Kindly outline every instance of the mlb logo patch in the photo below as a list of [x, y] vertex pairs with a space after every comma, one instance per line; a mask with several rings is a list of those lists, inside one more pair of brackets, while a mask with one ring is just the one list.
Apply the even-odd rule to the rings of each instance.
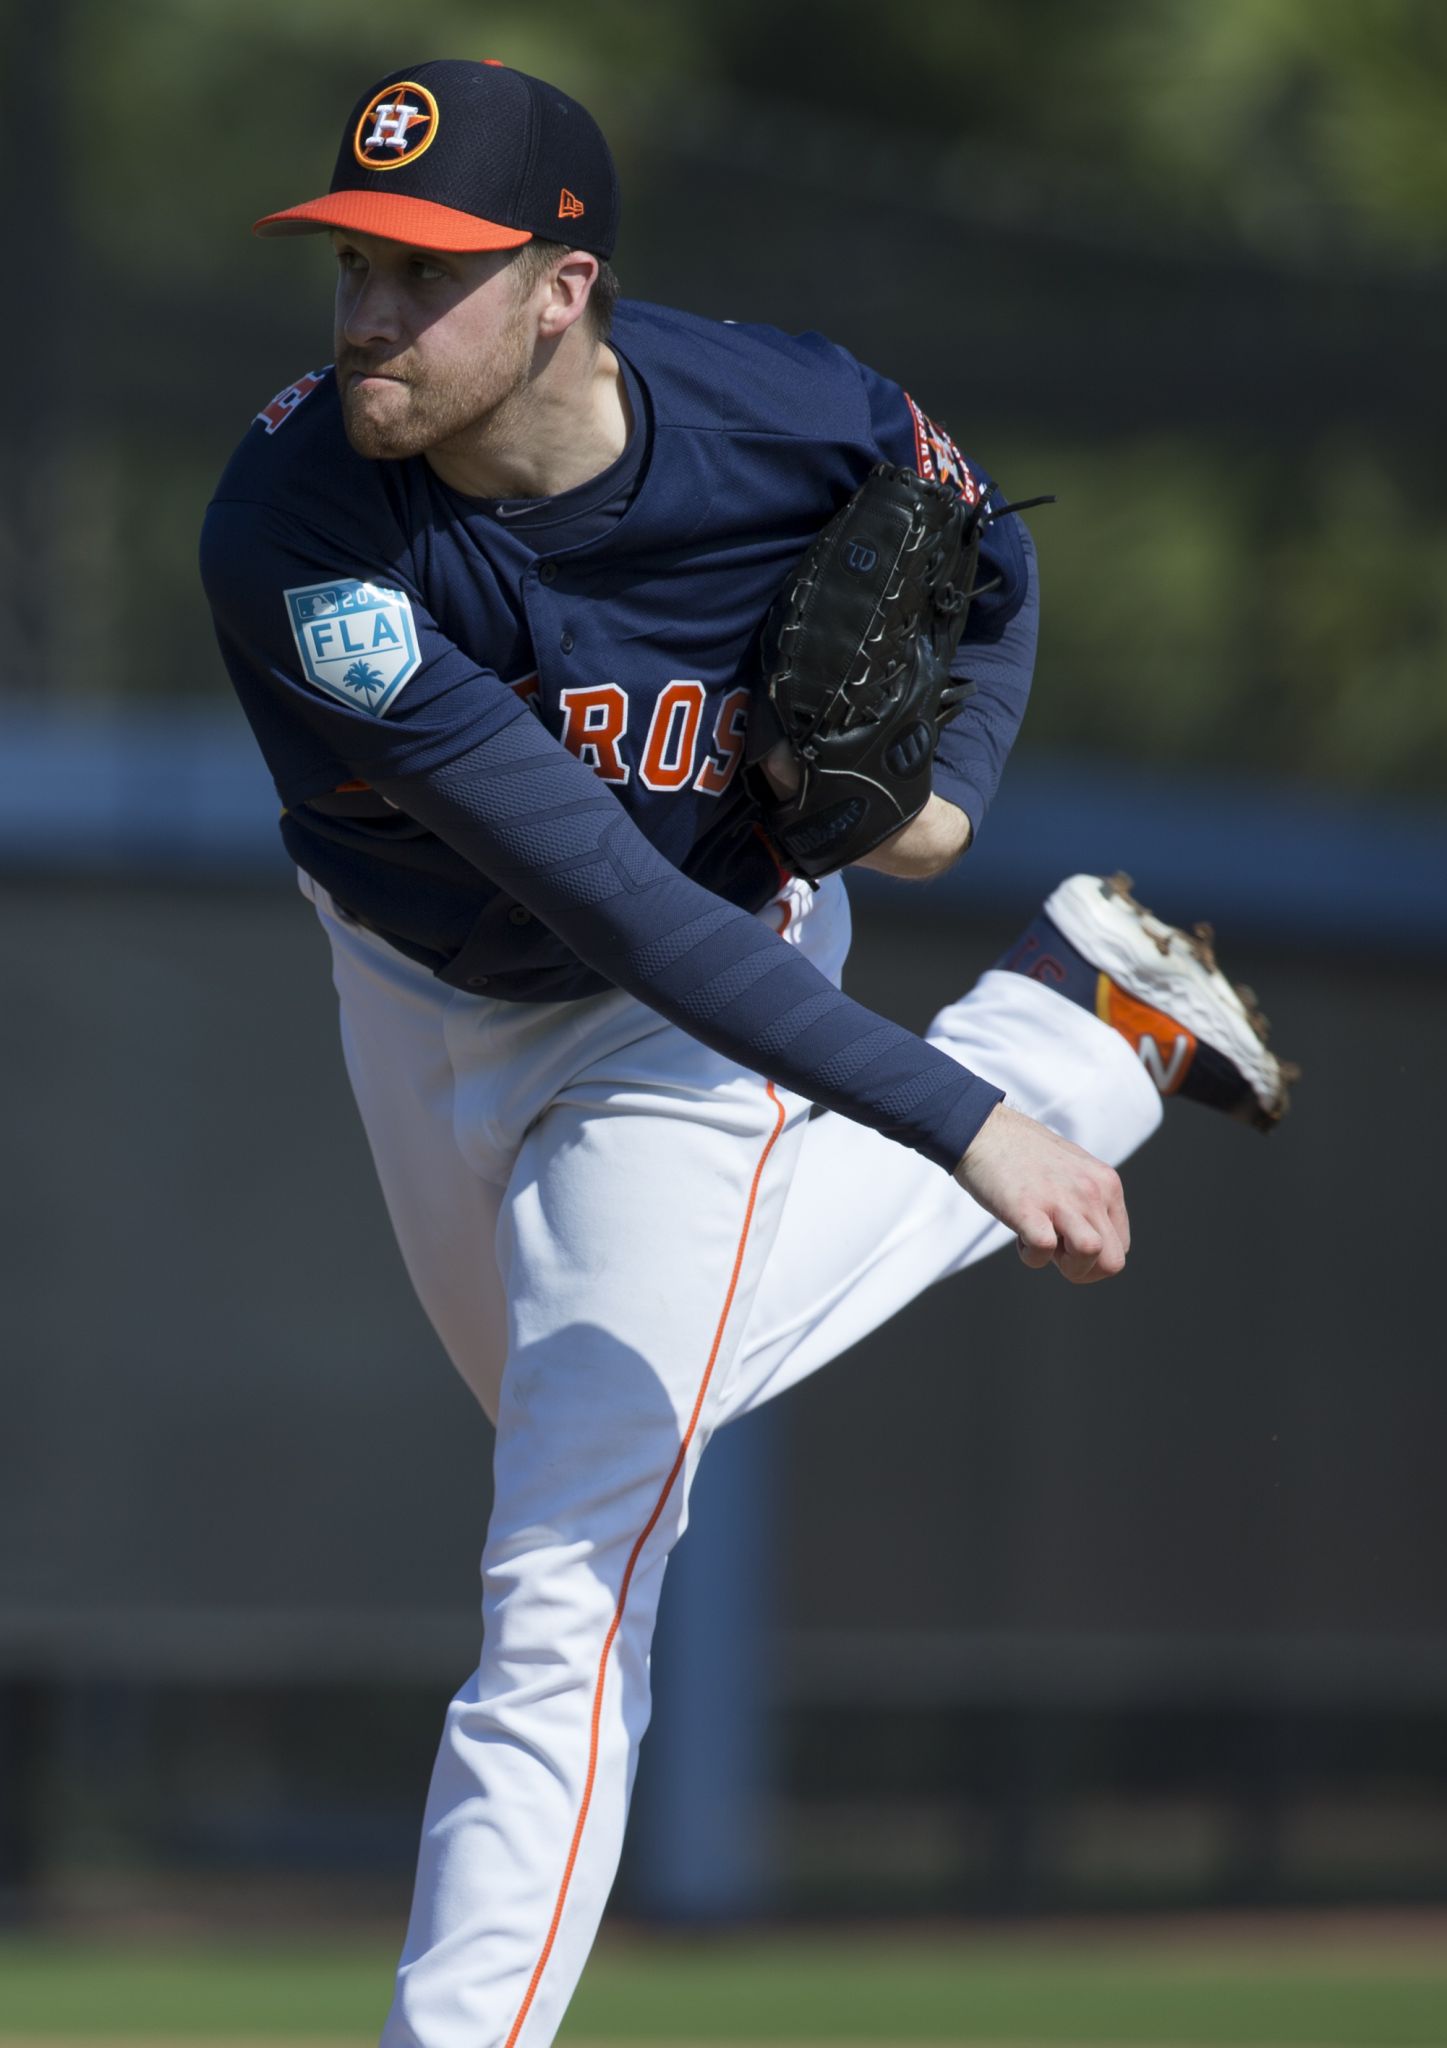
[[402, 591], [364, 581], [348, 580], [288, 589], [284, 593], [292, 632], [306, 679], [341, 702], [378, 718], [384, 715], [421, 664], [410, 600]]

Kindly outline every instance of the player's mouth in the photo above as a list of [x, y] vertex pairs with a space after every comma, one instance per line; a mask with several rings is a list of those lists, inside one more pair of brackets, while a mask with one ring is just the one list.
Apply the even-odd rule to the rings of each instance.
[[370, 385], [399, 384], [408, 382], [404, 375], [385, 361], [378, 362], [339, 353], [336, 373], [342, 390], [350, 390]]

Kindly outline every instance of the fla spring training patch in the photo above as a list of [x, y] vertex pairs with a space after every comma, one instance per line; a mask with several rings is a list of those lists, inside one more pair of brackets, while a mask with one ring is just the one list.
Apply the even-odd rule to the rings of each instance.
[[379, 718], [384, 716], [421, 663], [410, 600], [403, 591], [357, 579], [339, 581], [287, 589], [284, 594], [292, 632], [306, 681], [347, 705]]

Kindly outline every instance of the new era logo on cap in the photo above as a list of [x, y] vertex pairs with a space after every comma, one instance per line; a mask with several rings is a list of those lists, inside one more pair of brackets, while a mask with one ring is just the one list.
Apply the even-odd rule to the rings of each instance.
[[553, 86], [496, 61], [434, 60], [390, 75], [357, 103], [348, 122], [327, 195], [262, 217], [255, 232], [268, 235], [340, 229], [439, 250], [462, 252], [509, 249], [536, 237], [563, 241], [603, 258], [611, 256], [616, 240], [619, 206], [616, 172], [606, 140], [586, 109]]

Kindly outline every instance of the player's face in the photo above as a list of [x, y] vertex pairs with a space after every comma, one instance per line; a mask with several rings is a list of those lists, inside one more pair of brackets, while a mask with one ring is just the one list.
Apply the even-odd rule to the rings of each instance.
[[338, 264], [335, 321], [336, 375], [349, 442], [365, 457], [399, 459], [433, 448], [486, 422], [528, 385], [535, 336], [506, 251], [450, 255], [372, 237], [338, 232], [332, 237]]

